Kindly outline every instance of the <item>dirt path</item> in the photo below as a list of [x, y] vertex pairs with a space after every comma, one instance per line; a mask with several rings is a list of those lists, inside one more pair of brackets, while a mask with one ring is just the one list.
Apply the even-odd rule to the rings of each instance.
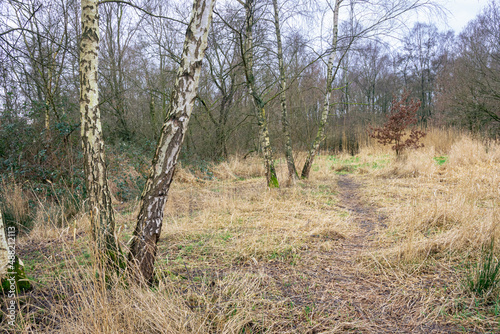
[[313, 328], [297, 329], [297, 333], [455, 333], [461, 332], [456, 328], [425, 318], [421, 311], [425, 298], [423, 291], [436, 282], [408, 278], [404, 279], [391, 271], [373, 267], [373, 260], [360, 260], [361, 256], [369, 257], [370, 251], [377, 251], [376, 237], [378, 229], [385, 228], [384, 218], [377, 213], [376, 209], [364, 203], [362, 197], [362, 186], [352, 175], [340, 175], [336, 184], [340, 199], [339, 206], [351, 213], [351, 219], [356, 232], [351, 236], [337, 240], [337, 246], [329, 251], [310, 251], [303, 255], [299, 265], [292, 268], [283, 264], [265, 265], [265, 272], [275, 279], [283, 294], [293, 302], [295, 306], [306, 308], [314, 307], [317, 317], [312, 317]]
[[345, 175], [340, 175], [337, 182], [341, 201], [340, 207], [347, 209], [353, 215], [353, 222], [357, 224], [362, 229], [361, 233], [357, 234], [355, 239], [364, 243], [370, 239], [370, 237], [374, 235], [374, 230], [378, 227], [387, 227], [383, 223], [386, 217], [379, 215], [373, 207], [370, 207], [363, 203], [360, 197], [360, 184], [355, 181], [351, 176]]

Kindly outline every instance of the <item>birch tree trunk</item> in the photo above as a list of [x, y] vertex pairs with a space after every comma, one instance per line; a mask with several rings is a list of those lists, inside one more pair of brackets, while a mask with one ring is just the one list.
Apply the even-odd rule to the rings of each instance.
[[311, 148], [308, 153], [301, 175], [301, 178], [306, 179], [309, 177], [310, 172], [314, 159], [318, 152], [320, 144], [324, 139], [324, 133], [330, 107], [330, 99], [334, 77], [333, 71], [334, 61], [337, 53], [339, 9], [343, 0], [336, 0], [334, 8], [334, 16], [333, 37], [332, 50], [330, 54], [327, 66], [327, 75], [325, 97], [321, 118], [316, 137]]
[[96, 244], [97, 255], [105, 256], [104, 261], [117, 261], [118, 247], [114, 234], [115, 220], [111, 202], [111, 197], [107, 181], [107, 174], [104, 156], [104, 147], [99, 106], [98, 83], [99, 20], [98, 13], [98, 0], [81, 0], [81, 13], [82, 35], [80, 53], [80, 98], [81, 132], [84, 160], [84, 165], [93, 238]]
[[7, 268], [9, 261], [8, 250], [8, 246], [6, 237], [5, 232], [5, 227], [3, 223], [3, 219], [1, 209], [0, 211], [0, 279], [3, 279], [7, 274]]
[[137, 223], [132, 240], [129, 257], [130, 264], [139, 270], [145, 280], [150, 281], [153, 276], [155, 258], [163, 220], [164, 208], [180, 150], [184, 139], [196, 96], [201, 70], [202, 61], [207, 47], [207, 39], [212, 17], [215, 0], [194, 0], [191, 18], [187, 29], [181, 61], [178, 71], [169, 113], [164, 123], [148, 179], [141, 197], [140, 209]]
[[274, 19], [277, 41], [277, 55], [278, 59], [280, 76], [279, 78], [280, 100], [282, 111], [282, 118], [283, 132], [285, 136], [285, 155], [287, 163], [289, 182], [294, 183], [298, 178], [298, 174], [295, 165], [293, 154], [288, 115], [286, 100], [286, 78], [283, 60], [282, 41], [280, 29], [279, 15], [278, 0], [273, 0], [274, 14]]
[[269, 188], [274, 188], [279, 187], [271, 149], [265, 109], [265, 104], [256, 89], [255, 83], [255, 79], [253, 71], [253, 34], [254, 16], [253, 12], [254, 2], [253, 0], [246, 0], [245, 4], [246, 18], [245, 38], [242, 42], [242, 55], [247, 85], [255, 107], [259, 129], [259, 138], [262, 151], [264, 157], [266, 181]]

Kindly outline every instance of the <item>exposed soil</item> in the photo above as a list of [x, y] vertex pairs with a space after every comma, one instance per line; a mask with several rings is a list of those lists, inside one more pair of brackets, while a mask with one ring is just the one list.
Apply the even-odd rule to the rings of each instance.
[[337, 182], [339, 190], [340, 190], [341, 206], [350, 211], [353, 216], [354, 222], [360, 226], [362, 230], [360, 234], [356, 236], [361, 241], [373, 235], [374, 231], [377, 227], [387, 227], [382, 222], [386, 219], [376, 212], [375, 208], [365, 205], [360, 198], [360, 184], [353, 180], [352, 176], [344, 175], [339, 175], [339, 178]]

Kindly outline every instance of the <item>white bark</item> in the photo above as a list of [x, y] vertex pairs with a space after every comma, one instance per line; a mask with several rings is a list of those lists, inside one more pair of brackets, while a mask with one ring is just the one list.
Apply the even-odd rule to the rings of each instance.
[[208, 32], [210, 27], [215, 0], [194, 0], [192, 15], [187, 29], [183, 52], [171, 102], [169, 115], [165, 121], [147, 182], [141, 198], [140, 208], [137, 225], [131, 243], [129, 259], [133, 265], [137, 267], [145, 280], [150, 281], [153, 275], [157, 246], [161, 231], [163, 219], [163, 213], [178, 157], [185, 135], [195, 100], [201, 72], [201, 66], [207, 46]]
[[337, 54], [338, 34], [338, 25], [340, 4], [341, 4], [343, 0], [336, 0], [334, 11], [334, 20], [333, 33], [332, 50], [329, 57], [327, 68], [327, 76], [325, 98], [320, 122], [315, 140], [309, 152], [301, 174], [301, 178], [307, 179], [309, 175], [314, 159], [319, 150], [319, 147], [324, 138], [324, 132], [330, 108], [330, 98], [333, 87], [334, 75], [333, 71], [335, 58]]
[[107, 260], [116, 260], [117, 246], [114, 234], [115, 220], [111, 202], [111, 194], [108, 186], [106, 166], [104, 156], [104, 142], [102, 135], [101, 117], [99, 106], [98, 73], [99, 29], [98, 0], [81, 0], [81, 16], [82, 34], [80, 52], [80, 99], [81, 133], [84, 161], [84, 165], [93, 237], [96, 243], [97, 251], [108, 256]]
[[5, 277], [7, 273], [7, 266], [9, 262], [8, 251], [8, 246], [6, 237], [5, 232], [5, 227], [3, 223], [3, 219], [1, 209], [0, 211], [0, 279]]

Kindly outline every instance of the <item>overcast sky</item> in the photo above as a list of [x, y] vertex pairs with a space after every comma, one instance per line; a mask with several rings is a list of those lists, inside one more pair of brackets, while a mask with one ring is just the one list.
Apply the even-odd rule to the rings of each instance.
[[439, 24], [436, 23], [440, 29], [453, 29], [456, 34], [460, 33], [470, 20], [474, 19], [479, 12], [489, 3], [489, 0], [440, 0], [439, 2], [449, 11], [448, 16], [448, 26]]

